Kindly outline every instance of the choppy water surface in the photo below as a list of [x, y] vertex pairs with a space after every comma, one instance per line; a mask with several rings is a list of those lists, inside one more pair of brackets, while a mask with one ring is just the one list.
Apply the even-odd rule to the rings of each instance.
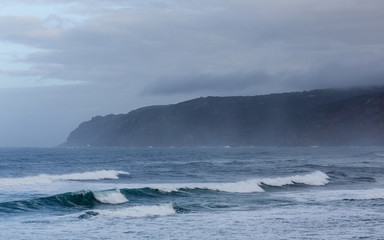
[[0, 149], [0, 239], [365, 239], [384, 239], [384, 148], [374, 147], [313, 147], [291, 148], [263, 147], [247, 148], [138, 148], [62, 149]]

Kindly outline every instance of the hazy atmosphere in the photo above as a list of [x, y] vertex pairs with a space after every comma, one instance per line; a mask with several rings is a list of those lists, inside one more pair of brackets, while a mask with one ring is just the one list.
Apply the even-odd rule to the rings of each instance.
[[263, 1], [251, 0], [197, 0], [193, 1], [165, 0], [140, 1], [106, 0], [91, 1], [85, 0], [23, 0], [0, 1], [0, 108], [2, 115], [0, 119], [0, 147], [20, 146], [54, 146], [64, 142], [69, 133], [82, 122], [98, 115], [125, 113], [139, 107], [157, 104], [168, 104], [202, 96], [256, 95], [277, 92], [310, 90], [316, 88], [343, 87], [384, 84], [384, 34], [384, 1], [342, 0], [338, 1], [292, 0]]

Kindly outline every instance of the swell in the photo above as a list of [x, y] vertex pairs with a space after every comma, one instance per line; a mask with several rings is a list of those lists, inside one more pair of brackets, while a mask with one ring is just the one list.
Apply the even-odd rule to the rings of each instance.
[[[6, 202], [0, 203], [0, 215], [10, 213], [27, 212], [47, 210], [60, 211], [68, 213], [72, 208], [75, 212], [82, 211], [80, 218], [88, 218], [94, 216], [117, 217], [144, 217], [170, 215], [176, 213], [183, 213], [215, 210], [214, 211], [230, 209], [247, 208], [249, 202], [261, 208], [274, 204], [284, 205], [307, 201], [313, 204], [314, 202], [335, 201], [349, 200], [350, 201], [380, 201], [384, 200], [383, 188], [361, 190], [332, 190], [322, 189], [318, 191], [311, 190], [307, 191], [284, 191], [275, 195], [257, 193], [257, 195], [247, 194], [226, 193], [208, 189], [196, 188], [181, 188], [177, 191], [165, 192], [155, 188], [141, 188], [139, 189], [111, 189], [100, 191], [92, 191], [72, 192], [60, 194], [52, 196], [20, 201]], [[101, 205], [111, 205], [104, 207]]]
[[71, 192], [45, 197], [40, 197], [29, 200], [13, 201], [0, 203], [0, 212], [10, 212], [27, 211], [47, 209], [59, 209], [68, 208], [83, 209], [92, 208], [98, 205], [105, 204], [122, 204], [128, 202], [128, 199], [121, 193], [119, 189], [110, 189], [112, 190], [95, 191], [91, 191]]
[[221, 192], [232, 193], [255, 193], [269, 191], [269, 187], [275, 187], [280, 188], [283, 192], [286, 187], [295, 186], [299, 187], [308, 186], [320, 186], [328, 183], [328, 175], [319, 171], [303, 175], [299, 175], [284, 177], [257, 179], [251, 179], [246, 181], [223, 183], [200, 183], [178, 184], [158, 184], [148, 185], [141, 187], [128, 187], [120, 189], [110, 189], [99, 191], [89, 191], [71, 192], [45, 197], [40, 197], [29, 200], [15, 201], [0, 203], [0, 211], [6, 212], [9, 211], [26, 211], [35, 209], [52, 208], [84, 208], [88, 209], [103, 204], [123, 204], [132, 200], [134, 204], [141, 203], [156, 203], [159, 199], [172, 201], [172, 200], [185, 197], [189, 197], [194, 199], [210, 195], [220, 194]]
[[298, 186], [322, 186], [328, 184], [329, 176], [324, 173], [320, 171], [316, 171], [311, 173], [303, 175], [297, 175], [284, 177], [266, 178], [259, 178], [236, 182], [216, 183], [201, 183], [179, 184], [154, 184], [149, 187], [165, 192], [175, 192], [189, 190], [200, 189], [214, 191], [234, 193], [245, 193], [264, 192], [270, 187], [275, 187]]
[[26, 185], [48, 184], [52, 183], [56, 181], [80, 181], [95, 180], [114, 179], [118, 179], [120, 175], [128, 175], [128, 172], [112, 170], [100, 170], [102, 171], [85, 172], [81, 173], [77, 173], [58, 175], [51, 175], [43, 174], [35, 176], [31, 176], [18, 178], [0, 178], [0, 186], [7, 187]]

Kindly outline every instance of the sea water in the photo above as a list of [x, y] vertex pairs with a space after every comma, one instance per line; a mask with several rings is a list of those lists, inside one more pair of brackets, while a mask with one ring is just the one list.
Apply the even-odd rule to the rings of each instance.
[[88, 148], [0, 149], [0, 239], [238, 239], [384, 239], [384, 147], [306, 147], [284, 148], [280, 147], [212, 148]]

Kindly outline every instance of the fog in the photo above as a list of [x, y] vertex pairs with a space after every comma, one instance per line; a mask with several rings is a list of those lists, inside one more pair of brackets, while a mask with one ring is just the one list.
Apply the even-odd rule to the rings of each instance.
[[202, 96], [224, 96], [265, 94], [274, 92], [299, 91], [317, 88], [347, 87], [384, 84], [382, 63], [384, 59], [384, 16], [384, 2], [379, 0], [365, 1], [360, 0], [322, 1], [309, 0], [277, 1], [256, 1], [252, 0], [226, 1], [209, 0], [201, 1], [152, 0], [148, 1], [122, 1], [101, 0], [96, 2], [75, 0], [66, 1], [54, 0], [17, 0], [13, 1], [0, 1], [0, 110], [2, 114], [0, 121], [0, 147], [17, 146], [54, 146], [64, 142], [70, 131], [93, 116], [114, 113], [126, 113], [136, 108], [156, 104], [168, 104]]

